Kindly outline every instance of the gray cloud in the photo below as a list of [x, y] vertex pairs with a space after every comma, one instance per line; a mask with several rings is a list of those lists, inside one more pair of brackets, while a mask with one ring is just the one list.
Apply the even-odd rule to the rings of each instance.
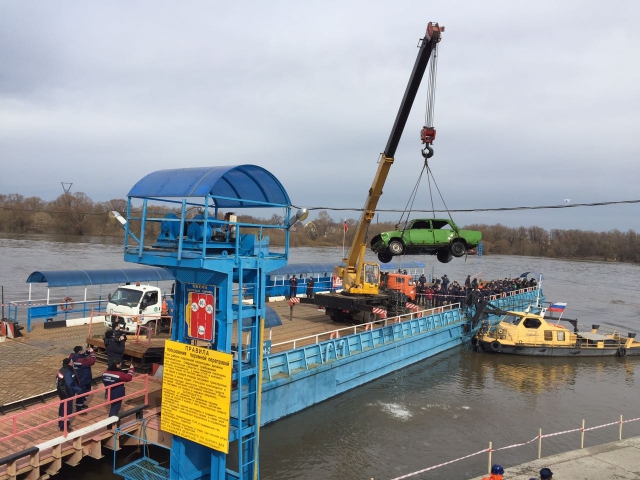
[[[415, 47], [429, 20], [447, 26], [439, 51], [435, 122], [438, 133], [431, 167], [449, 208], [560, 204], [565, 197], [581, 203], [638, 198], [638, 147], [636, 131], [640, 118], [640, 68], [637, 63], [639, 4], [620, 1], [603, 6], [594, 1], [495, 2], [286, 2], [252, 3], [192, 2], [178, 5], [171, 2], [3, 2], [0, 6], [0, 83], [0, 191], [52, 199], [61, 193], [60, 181], [74, 182], [72, 191], [83, 191], [96, 201], [122, 197], [137, 180], [153, 170], [183, 166], [259, 164], [278, 176], [296, 205], [360, 208], [375, 173], [378, 154], [384, 148], [417, 53]], [[591, 230], [640, 229], [636, 206], [553, 211], [453, 215], [459, 223], [496, 223]], [[418, 134], [423, 121], [426, 90], [422, 88], [413, 109], [379, 206], [386, 209], [403, 209], [422, 167]], [[431, 206], [425, 180], [417, 199], [423, 209]], [[358, 215], [329, 212], [335, 218]], [[400, 215], [382, 214], [384, 220]]]

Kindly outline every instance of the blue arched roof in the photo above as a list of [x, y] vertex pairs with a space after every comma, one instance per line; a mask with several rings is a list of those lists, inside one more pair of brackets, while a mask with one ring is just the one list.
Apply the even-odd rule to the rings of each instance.
[[48, 283], [48, 287], [86, 286], [91, 285], [130, 283], [152, 281], [174, 280], [174, 277], [165, 269], [157, 267], [102, 270], [73, 270], [51, 271], [37, 271], [30, 274], [26, 283]]
[[[331, 275], [336, 264], [334, 263], [299, 263], [295, 264], [290, 264], [267, 273], [270, 275], [281, 275], [304, 274], [302, 273], [311, 274], [326, 273]], [[425, 268], [425, 263], [418, 261], [408, 261], [404, 260], [401, 262], [394, 261], [386, 264], [381, 264], [381, 270], [385, 271], [402, 269], [419, 268]]]
[[287, 193], [278, 179], [264, 168], [254, 165], [238, 165], [195, 168], [187, 168], [160, 170], [150, 173], [137, 182], [128, 193], [128, 197], [181, 197], [179, 198], [214, 196], [216, 205], [223, 208], [288, 206], [291, 202]]

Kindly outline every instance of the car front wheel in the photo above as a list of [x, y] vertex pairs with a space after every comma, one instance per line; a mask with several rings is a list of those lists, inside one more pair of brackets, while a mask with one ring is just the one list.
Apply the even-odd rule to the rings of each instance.
[[437, 259], [442, 263], [447, 263], [451, 261], [453, 257], [450, 251], [446, 250], [439, 250], [436, 255]]
[[381, 252], [379, 253], [378, 254], [378, 259], [383, 263], [388, 263], [392, 260], [393, 256], [391, 253], [387, 252]]
[[461, 241], [457, 240], [452, 243], [450, 248], [451, 250], [451, 254], [455, 257], [463, 257], [466, 252], [466, 245]]
[[392, 240], [389, 244], [388, 248], [392, 255], [402, 255], [404, 251], [404, 246], [401, 241], [396, 240]]

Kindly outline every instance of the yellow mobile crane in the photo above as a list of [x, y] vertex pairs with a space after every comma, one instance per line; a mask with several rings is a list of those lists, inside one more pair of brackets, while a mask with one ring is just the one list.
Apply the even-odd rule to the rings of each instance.
[[[433, 118], [429, 112], [433, 107], [433, 93], [435, 89], [435, 54], [444, 28], [435, 23], [429, 22], [425, 36], [419, 43], [419, 51], [387, 144], [381, 155], [377, 171], [367, 197], [348, 255], [343, 264], [334, 268], [334, 275], [342, 280], [343, 292], [336, 294], [316, 295], [316, 304], [325, 307], [327, 314], [337, 321], [349, 318], [354, 314], [361, 311], [368, 317], [367, 312], [380, 313], [394, 307], [393, 303], [404, 309], [404, 300], [391, 292], [380, 292], [380, 264], [365, 261], [368, 230], [374, 215], [398, 145], [429, 60], [433, 56], [430, 84], [429, 88], [430, 98], [427, 108], [428, 118]], [[426, 125], [421, 132], [421, 137], [425, 147], [422, 152], [425, 159], [431, 157], [433, 153], [431, 146], [436, 133], [432, 125]]]

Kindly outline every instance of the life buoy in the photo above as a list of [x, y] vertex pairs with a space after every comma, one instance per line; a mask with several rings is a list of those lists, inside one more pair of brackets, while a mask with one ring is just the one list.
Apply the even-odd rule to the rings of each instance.
[[338, 331], [331, 332], [330, 339], [335, 339], [340, 338], [340, 335]]
[[501, 346], [500, 342], [496, 341], [493, 341], [491, 344], [491, 349], [495, 352], [500, 352], [501, 350]]
[[60, 309], [64, 311], [68, 311], [73, 310], [75, 304], [72, 298], [70, 297], [65, 297], [63, 300], [64, 303], [60, 305]]

